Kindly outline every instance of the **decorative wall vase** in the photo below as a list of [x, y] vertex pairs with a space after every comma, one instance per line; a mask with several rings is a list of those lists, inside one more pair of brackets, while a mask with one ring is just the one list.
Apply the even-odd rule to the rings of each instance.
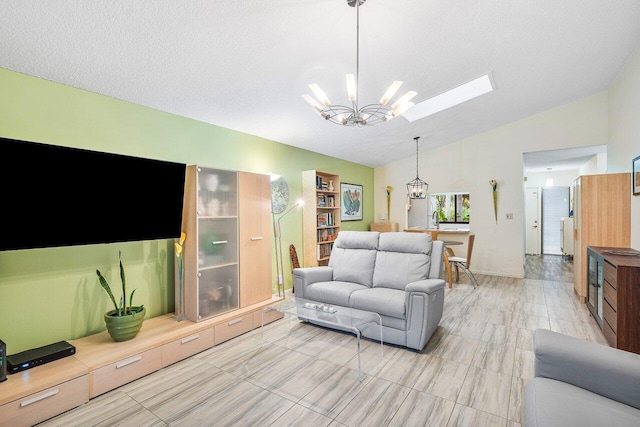
[[497, 181], [495, 180], [490, 180], [490, 184], [492, 187], [493, 192], [493, 196], [494, 214], [496, 223], [497, 225], [497, 220], [498, 216], [497, 211], [497, 195], [498, 197], [497, 190]]

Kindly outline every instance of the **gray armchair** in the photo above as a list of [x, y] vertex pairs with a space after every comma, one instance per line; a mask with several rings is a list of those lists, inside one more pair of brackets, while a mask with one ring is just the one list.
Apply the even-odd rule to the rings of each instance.
[[640, 426], [640, 355], [616, 349], [547, 330], [538, 329], [534, 333], [535, 377], [526, 384], [524, 400], [525, 418], [525, 427], [541, 426], [578, 426], [582, 427], [597, 426]]

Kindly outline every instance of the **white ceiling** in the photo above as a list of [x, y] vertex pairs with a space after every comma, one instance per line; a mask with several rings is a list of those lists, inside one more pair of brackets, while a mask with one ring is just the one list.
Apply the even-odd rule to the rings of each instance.
[[640, 40], [640, 0], [479, 0], [475, 1], [395, 0], [369, 0], [360, 9], [360, 98], [363, 103], [376, 102], [393, 80], [404, 80], [403, 90], [417, 90], [416, 103], [490, 72], [497, 91], [413, 123], [401, 118], [369, 128], [347, 128], [323, 121], [301, 98], [309, 83], [318, 83], [335, 103], [347, 103], [344, 74], [355, 71], [355, 9], [347, 6], [346, 0], [193, 0], [189, 1], [151, 0], [121, 1], [111, 0], [0, 0], [0, 67], [99, 93], [373, 167], [415, 155], [414, 136], [421, 136], [421, 151], [440, 146], [608, 89]]
[[567, 149], [563, 149], [523, 153], [524, 172], [531, 173], [548, 172], [549, 170], [558, 171], [575, 171], [583, 166], [597, 154], [607, 153], [607, 145], [600, 145], [596, 146], [578, 147]]

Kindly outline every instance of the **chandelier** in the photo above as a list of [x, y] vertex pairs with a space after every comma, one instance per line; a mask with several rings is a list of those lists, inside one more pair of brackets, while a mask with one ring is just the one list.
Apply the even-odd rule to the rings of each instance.
[[310, 84], [309, 87], [315, 95], [317, 100], [307, 94], [302, 95], [303, 99], [324, 119], [340, 125], [361, 127], [367, 125], [374, 125], [382, 122], [386, 122], [402, 114], [415, 104], [409, 101], [418, 93], [413, 90], [406, 93], [390, 106], [387, 105], [404, 82], [394, 81], [384, 94], [378, 103], [365, 105], [359, 108], [358, 101], [359, 67], [359, 6], [364, 4], [366, 0], [347, 0], [348, 5], [356, 8], [356, 75], [348, 74], [346, 76], [348, 98], [352, 106], [332, 104], [322, 89], [316, 84]]
[[427, 192], [429, 184], [419, 178], [418, 169], [418, 141], [420, 137], [415, 137], [414, 139], [416, 142], [416, 178], [408, 183], [407, 184], [407, 192], [410, 199], [425, 199], [427, 196]]

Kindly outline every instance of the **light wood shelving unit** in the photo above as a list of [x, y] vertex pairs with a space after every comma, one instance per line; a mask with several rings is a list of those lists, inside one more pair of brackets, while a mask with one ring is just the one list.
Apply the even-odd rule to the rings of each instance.
[[587, 277], [586, 273], [587, 253], [587, 246], [629, 247], [630, 243], [630, 214], [631, 178], [630, 173], [618, 173], [616, 174], [586, 175], [578, 177], [573, 183], [574, 195], [574, 292], [579, 296], [581, 303], [586, 303], [587, 293]]
[[[302, 181], [304, 205], [303, 210], [303, 267], [311, 267], [327, 265], [333, 243], [340, 229], [340, 175], [314, 170], [302, 171]], [[327, 184], [325, 189], [321, 183]], [[333, 189], [328, 189], [331, 184]]]

